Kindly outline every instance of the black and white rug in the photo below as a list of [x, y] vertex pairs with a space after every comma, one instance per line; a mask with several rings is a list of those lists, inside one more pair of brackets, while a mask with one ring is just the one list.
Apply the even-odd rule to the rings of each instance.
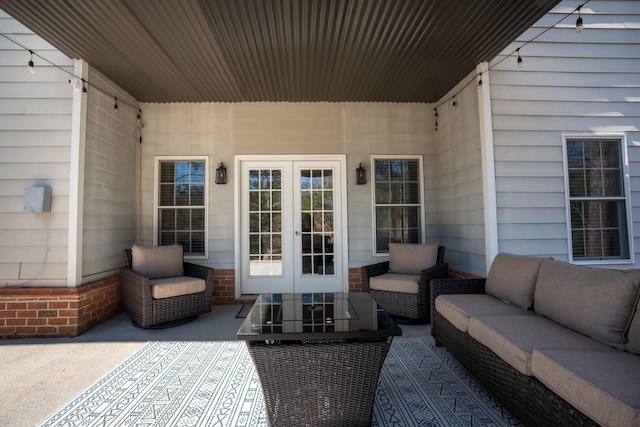
[[[244, 343], [236, 341], [196, 342], [150, 342], [116, 368], [45, 421], [43, 426], [266, 426], [265, 408], [258, 377]], [[431, 337], [395, 338], [380, 374], [374, 406], [373, 426], [520, 426], [519, 422], [506, 412], [471, 379], [455, 360], [444, 349], [435, 347]]]

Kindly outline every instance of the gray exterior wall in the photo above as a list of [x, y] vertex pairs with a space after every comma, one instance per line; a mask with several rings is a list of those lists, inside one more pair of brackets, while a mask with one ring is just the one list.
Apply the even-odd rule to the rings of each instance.
[[[74, 62], [0, 10], [0, 28], [2, 33], [62, 68], [57, 68], [34, 56], [36, 73], [30, 75], [26, 65], [31, 56], [24, 49], [5, 38], [0, 38], [0, 287], [15, 286], [30, 287], [75, 286], [68, 276], [69, 261], [68, 256], [70, 224], [70, 190], [73, 165], [80, 163], [72, 158], [73, 108], [74, 89], [67, 82], [74, 72]], [[87, 116], [83, 149], [79, 150], [84, 159], [83, 192], [80, 212], [83, 224], [79, 253], [81, 258], [81, 282], [85, 283], [116, 273], [122, 264], [122, 249], [130, 246], [136, 239], [137, 137], [137, 102], [94, 70], [90, 70], [87, 79], [90, 84], [86, 99]], [[52, 189], [51, 212], [36, 213], [24, 212], [24, 188], [44, 185]], [[113, 110], [114, 99], [104, 93], [117, 94], [120, 100], [119, 113]]]
[[[68, 85], [65, 73], [34, 56], [36, 73], [30, 74], [26, 67], [31, 55], [5, 38], [0, 38], [0, 287], [66, 285], [69, 182], [72, 88]], [[2, 11], [0, 11], [0, 31], [68, 71], [73, 71], [73, 61], [60, 53]], [[24, 212], [24, 188], [36, 186], [50, 187], [52, 191], [52, 201], [51, 212], [36, 213]]]
[[[138, 151], [138, 102], [90, 66], [88, 80], [91, 84], [88, 96], [85, 154], [83, 216], [82, 282], [86, 283], [105, 276], [115, 274], [123, 264], [122, 249], [131, 247], [136, 238], [136, 215]], [[118, 96], [118, 113], [114, 108], [115, 101], [111, 94]]]
[[[434, 235], [434, 240], [445, 246], [445, 258], [451, 268], [472, 274], [485, 275], [485, 248], [483, 180], [479, 119], [478, 92], [473, 72], [437, 104], [438, 118], [438, 128], [430, 157], [430, 167], [428, 171], [427, 198], [434, 201], [427, 206], [428, 233]], [[435, 127], [435, 113], [431, 111], [430, 124]], [[454, 94], [456, 103], [454, 108], [453, 103]]]
[[[517, 68], [516, 57], [497, 56], [491, 63], [491, 86], [494, 132], [499, 245], [501, 251], [525, 254], [551, 256], [560, 260], [568, 260], [568, 244], [562, 144], [564, 134], [595, 134], [624, 133], [627, 139], [633, 220], [634, 248], [639, 248], [640, 147], [640, 1], [591, 1], [581, 10], [585, 28], [580, 34], [575, 31], [576, 15], [572, 15], [531, 43], [520, 47], [576, 8], [580, 2], [563, 2], [504, 51], [503, 55], [511, 54], [519, 46], [524, 68]], [[636, 266], [640, 262], [636, 253]]]
[[[234, 181], [236, 173], [233, 169], [234, 155], [279, 154], [347, 154], [347, 182], [349, 246], [349, 267], [358, 267], [381, 259], [372, 255], [371, 179], [366, 186], [355, 186], [355, 169], [361, 161], [370, 173], [370, 157], [375, 154], [417, 154], [425, 156], [425, 169], [432, 170], [430, 156], [433, 136], [429, 106], [422, 104], [330, 103], [242, 103], [236, 104], [203, 103], [199, 104], [142, 104], [144, 121], [142, 151], [142, 244], [153, 243], [154, 164], [155, 156], [209, 155], [210, 180], [209, 185], [209, 259], [197, 262], [220, 268], [234, 268], [234, 214]], [[214, 185], [214, 170], [221, 161], [226, 165], [229, 179], [227, 185]], [[427, 199], [426, 206], [434, 202]]]

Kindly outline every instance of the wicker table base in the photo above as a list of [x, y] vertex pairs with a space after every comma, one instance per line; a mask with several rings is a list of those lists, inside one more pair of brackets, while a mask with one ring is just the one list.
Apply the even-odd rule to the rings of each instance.
[[263, 342], [247, 341], [247, 347], [255, 365], [261, 382], [269, 426], [370, 426], [372, 421], [372, 409], [378, 377], [393, 337], [385, 339], [365, 341], [318, 341], [267, 344]]

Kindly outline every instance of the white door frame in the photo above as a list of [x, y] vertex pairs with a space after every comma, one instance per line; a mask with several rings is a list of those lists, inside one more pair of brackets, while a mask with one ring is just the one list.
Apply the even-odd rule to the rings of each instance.
[[293, 162], [308, 161], [338, 161], [341, 177], [340, 193], [341, 215], [342, 251], [341, 261], [342, 269], [342, 292], [349, 292], [348, 277], [348, 263], [347, 190], [346, 159], [346, 155], [342, 154], [336, 155], [238, 155], [234, 156], [234, 169], [236, 176], [234, 180], [234, 257], [235, 279], [235, 297], [240, 299], [242, 288], [242, 231], [241, 199], [242, 189], [242, 184], [241, 174], [243, 162], [268, 161], [289, 161]]

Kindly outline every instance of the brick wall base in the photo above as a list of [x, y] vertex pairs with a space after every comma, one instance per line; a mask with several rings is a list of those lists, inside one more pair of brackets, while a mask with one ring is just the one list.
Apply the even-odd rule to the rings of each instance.
[[235, 269], [214, 269], [214, 276], [213, 299], [213, 304], [230, 304], [234, 303], [235, 297]]
[[59, 337], [74, 337], [110, 319], [120, 313], [120, 283], [119, 276], [113, 276], [102, 280], [75, 288], [6, 288], [0, 289], [0, 339], [21, 338]]

